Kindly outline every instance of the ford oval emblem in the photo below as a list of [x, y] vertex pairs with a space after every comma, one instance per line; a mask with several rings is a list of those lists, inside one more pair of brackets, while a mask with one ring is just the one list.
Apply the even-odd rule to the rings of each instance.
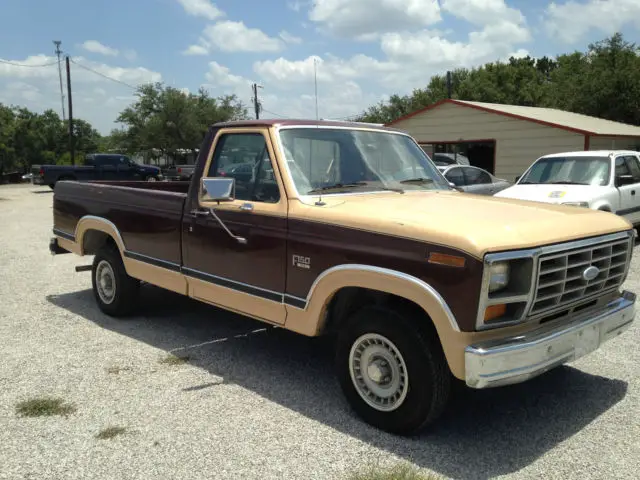
[[599, 267], [593, 266], [589, 266], [589, 267], [585, 269], [582, 273], [582, 277], [585, 281], [589, 281], [593, 280], [599, 275], [600, 271]]

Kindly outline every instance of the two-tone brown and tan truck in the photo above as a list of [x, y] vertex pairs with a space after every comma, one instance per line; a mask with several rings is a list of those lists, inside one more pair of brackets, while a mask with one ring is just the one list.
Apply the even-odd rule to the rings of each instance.
[[308, 336], [335, 334], [335, 367], [344, 395], [363, 419], [382, 429], [403, 434], [414, 432], [436, 420], [446, 405], [455, 378], [476, 389], [518, 383], [591, 352], [629, 327], [635, 317], [635, 294], [620, 290], [628, 271], [635, 235], [632, 225], [617, 215], [578, 207], [553, 205], [461, 193], [452, 188], [414, 139], [400, 131], [365, 124], [322, 121], [258, 120], [214, 124], [204, 139], [191, 182], [59, 182], [54, 191], [54, 234], [50, 246], [51, 252], [93, 256], [92, 283], [98, 307], [111, 316], [125, 315], [136, 305], [140, 280]]

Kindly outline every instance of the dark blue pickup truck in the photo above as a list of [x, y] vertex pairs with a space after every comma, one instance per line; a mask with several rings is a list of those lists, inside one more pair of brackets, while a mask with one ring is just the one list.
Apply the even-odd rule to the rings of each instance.
[[79, 181], [88, 180], [132, 180], [157, 181], [163, 179], [160, 167], [148, 165], [143, 165], [136, 163], [126, 156], [121, 154], [109, 154], [98, 153], [86, 155], [85, 164], [81, 166], [61, 165], [33, 165], [32, 170], [32, 184], [47, 185], [53, 189], [59, 180], [75, 180]]

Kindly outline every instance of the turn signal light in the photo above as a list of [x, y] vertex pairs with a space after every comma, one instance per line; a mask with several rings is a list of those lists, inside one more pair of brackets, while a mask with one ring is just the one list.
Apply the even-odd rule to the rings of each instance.
[[428, 258], [428, 262], [434, 264], [450, 266], [459, 268], [465, 266], [465, 258], [457, 256], [451, 255], [435, 252], [431, 252]]
[[486, 322], [502, 316], [506, 313], [506, 304], [495, 304], [497, 305], [492, 305], [486, 308], [484, 317], [484, 321]]

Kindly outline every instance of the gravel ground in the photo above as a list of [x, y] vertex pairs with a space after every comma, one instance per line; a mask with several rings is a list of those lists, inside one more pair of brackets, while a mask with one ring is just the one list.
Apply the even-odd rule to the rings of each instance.
[[[636, 479], [640, 470], [640, 328], [637, 323], [629, 331], [586, 358], [522, 385], [487, 391], [470, 391], [456, 397], [451, 409], [436, 429], [418, 438], [406, 439], [382, 433], [364, 424], [350, 412], [332, 375], [330, 351], [323, 340], [305, 338], [147, 286], [143, 288], [139, 316], [120, 321], [101, 314], [92, 298], [90, 273], [75, 273], [74, 266], [91, 262], [72, 255], [52, 257], [47, 250], [52, 227], [51, 191], [30, 185], [0, 186], [0, 339], [0, 479], [253, 479], [340, 479], [359, 466], [371, 463], [390, 465], [407, 460], [427, 472], [450, 478]], [[17, 402], [42, 395], [59, 395], [78, 409], [67, 417], [21, 418], [14, 412]], [[626, 287], [636, 292], [640, 291], [640, 260], [637, 249]], [[109, 440], [95, 438], [106, 427], [125, 427], [127, 432]], [[190, 356], [185, 364], [171, 365], [159, 362], [170, 353]]]

